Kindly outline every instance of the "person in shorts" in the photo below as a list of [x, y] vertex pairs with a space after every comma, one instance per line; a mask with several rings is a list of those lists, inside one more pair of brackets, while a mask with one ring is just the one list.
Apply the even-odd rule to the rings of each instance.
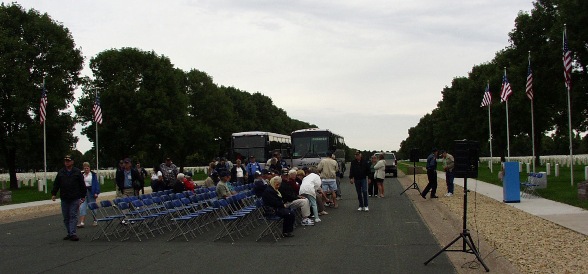
[[[336, 200], [337, 193], [336, 195], [337, 190], [336, 177], [339, 170], [337, 161], [332, 158], [334, 157], [324, 157], [319, 163], [317, 167], [317, 171], [320, 172], [320, 176], [322, 184], [322, 189], [324, 193], [331, 193], [331, 202], [334, 208], [338, 208], [337, 199]], [[330, 152], [328, 155], [331, 156]]]

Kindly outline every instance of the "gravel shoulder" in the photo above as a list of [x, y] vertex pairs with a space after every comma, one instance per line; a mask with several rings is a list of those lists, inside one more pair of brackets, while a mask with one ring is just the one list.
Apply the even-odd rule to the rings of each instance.
[[[588, 261], [588, 257], [583, 255], [588, 253], [588, 237], [544, 219], [530, 214], [475, 192], [470, 190], [468, 196], [468, 228], [479, 249], [484, 261], [489, 267], [491, 272], [500, 273], [584, 273]], [[440, 199], [422, 199], [417, 190], [409, 189], [404, 195], [408, 195], [426, 223], [441, 245], [440, 249], [457, 237], [462, 230], [463, 200], [463, 187], [455, 186], [455, 195], [451, 197], [444, 197], [446, 190], [445, 181], [439, 178], [437, 193]], [[461, 252], [446, 252], [458, 271], [462, 273], [471, 273], [486, 272], [479, 264], [476, 270], [468, 267], [477, 265], [467, 263], [476, 259], [473, 254]], [[413, 176], [399, 173], [399, 180], [405, 188], [413, 184]], [[427, 179], [426, 174], [417, 174], [416, 179], [418, 185], [422, 190], [427, 185]], [[461, 244], [455, 243], [456, 249], [461, 249]], [[470, 186], [473, 191], [476, 186]]]

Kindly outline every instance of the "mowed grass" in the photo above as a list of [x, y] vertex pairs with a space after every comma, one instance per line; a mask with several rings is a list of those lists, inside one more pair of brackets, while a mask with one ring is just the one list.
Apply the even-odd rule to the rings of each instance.
[[[554, 166], [552, 163], [551, 168], [551, 175], [547, 176], [547, 189], [538, 189], [537, 192], [544, 198], [555, 201], [578, 207], [588, 209], [588, 200], [580, 200], [578, 197], [578, 184], [585, 181], [584, 174], [584, 166], [578, 165], [574, 166], [574, 186], [570, 184], [570, 167], [560, 167], [559, 172], [559, 176], [555, 177]], [[493, 164], [493, 172], [491, 173], [487, 163], [481, 163], [478, 169], [478, 180], [500, 186], [503, 185], [498, 177], [498, 173], [501, 169], [501, 164], [497, 163]], [[399, 168], [406, 174], [409, 166], [413, 166], [413, 162], [399, 162]], [[526, 167], [523, 164], [523, 172], [520, 173], [520, 181], [523, 182], [527, 181]], [[546, 172], [546, 166], [536, 166], [536, 172]], [[415, 165], [425, 168], [426, 163], [420, 162]], [[438, 165], [438, 170], [443, 171], [442, 166], [440, 162]]]
[[[48, 188], [47, 193], [43, 192], [39, 192], [36, 184], [33, 186], [23, 186], [19, 189], [11, 190], [12, 194], [12, 202], [9, 204], [16, 204], [36, 201], [49, 200], [51, 199], [51, 191], [53, 187], [53, 179], [47, 179]], [[108, 179], [104, 178], [104, 184], [100, 186], [101, 193], [115, 191], [115, 179]], [[192, 177], [194, 181], [203, 180], [207, 177], [203, 172], [198, 172]], [[151, 181], [149, 177], [145, 179], [145, 188], [151, 188]]]

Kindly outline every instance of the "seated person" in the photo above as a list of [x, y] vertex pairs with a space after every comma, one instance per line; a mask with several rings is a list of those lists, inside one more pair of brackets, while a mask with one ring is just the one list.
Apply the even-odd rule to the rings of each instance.
[[205, 178], [204, 185], [204, 186], [208, 188], [209, 187], [215, 186], [219, 181], [218, 173], [215, 171], [214, 170], [206, 180]]
[[270, 181], [270, 186], [265, 189], [262, 195], [262, 199], [264, 203], [264, 206], [271, 208], [275, 211], [275, 215], [283, 218], [283, 222], [282, 237], [290, 237], [294, 236], [292, 232], [295, 220], [295, 214], [283, 201], [281, 197], [279, 190], [281, 183], [281, 178], [278, 176], [274, 176]]
[[190, 172], [185, 172], [184, 174], [185, 178], [183, 180], [184, 185], [186, 190], [194, 192], [195, 187], [195, 183], [193, 181], [191, 177], [192, 177], [192, 173]]
[[255, 173], [254, 188], [253, 187], [254, 192], [257, 197], [261, 197], [264, 192], [266, 187], [267, 187], [267, 182], [264, 178], [264, 174], [268, 174], [270, 173], [266, 170], [262, 170], [260, 173], [260, 171], [256, 171]]
[[[308, 218], [310, 214], [310, 205], [309, 201], [306, 197], [298, 195], [298, 189], [294, 187], [288, 182], [283, 181], [279, 188], [279, 192], [281, 193], [282, 199], [286, 206], [293, 210], [300, 208], [301, 210], [301, 214], [303, 218], [302, 222], [301, 222], [303, 226], [309, 226], [314, 225], [314, 222]], [[296, 175], [296, 171], [294, 171], [293, 174]]]
[[183, 173], [179, 173], [176, 178], [177, 179], [174, 184], [172, 189], [174, 193], [181, 193], [186, 190], [186, 188], [184, 184], [185, 175]]
[[219, 183], [217, 184], [216, 189], [217, 198], [221, 199], [225, 199], [231, 196], [233, 196], [232, 195], [227, 185], [227, 183], [230, 179], [230, 175], [231, 174], [226, 171], [222, 171], [219, 175], [220, 179]]

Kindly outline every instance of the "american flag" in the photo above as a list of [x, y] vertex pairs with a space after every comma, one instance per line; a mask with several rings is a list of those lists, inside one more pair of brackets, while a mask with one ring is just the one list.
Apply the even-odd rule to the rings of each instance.
[[484, 93], [483, 99], [481, 105], [481, 107], [489, 106], [491, 104], [492, 98], [489, 88], [489, 84], [488, 83]]
[[526, 93], [527, 97], [531, 100], [533, 100], [533, 89], [532, 85], [533, 77], [531, 68], [530, 63], [530, 59], [528, 69], [526, 87]]
[[565, 85], [568, 90], [568, 92], [571, 88], [571, 76], [572, 62], [572, 58], [571, 56], [572, 54], [568, 47], [567, 36], [565, 29], [564, 28], [563, 39], [563, 59], [564, 71]]
[[99, 124], [103, 123], [102, 122], [102, 113], [101, 109], [100, 100], [98, 93], [97, 93], [93, 108], [94, 121]]
[[503, 75], [503, 80], [502, 84], [500, 98], [501, 96], [501, 102], [506, 102], [513, 92], [510, 85], [505, 72], [504, 77]]
[[40, 111], [39, 109], [40, 117], [40, 124], [42, 124], [45, 122], [46, 118], [47, 97], [47, 91], [45, 87], [45, 83], [43, 82], [42, 92], [40, 102]]

